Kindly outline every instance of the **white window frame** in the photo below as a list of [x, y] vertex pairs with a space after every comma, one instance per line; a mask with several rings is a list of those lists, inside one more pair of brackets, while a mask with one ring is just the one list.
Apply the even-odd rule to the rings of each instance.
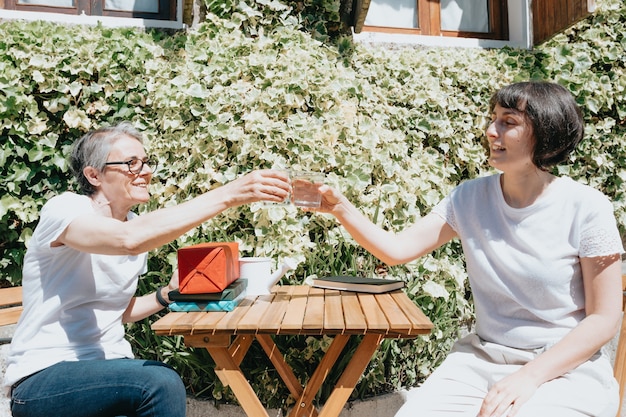
[[164, 20], [103, 16], [73, 15], [60, 13], [46, 12], [34, 12], [28, 11], [0, 9], [0, 19], [15, 20], [40, 21], [47, 21], [66, 24], [76, 24], [95, 25], [100, 24], [106, 27], [128, 27], [151, 28], [159, 28], [180, 30], [187, 28], [183, 21], [183, 0], [177, 0], [176, 20]]
[[453, 37], [419, 35], [375, 32], [367, 32], [353, 33], [355, 41], [366, 43], [388, 43], [412, 45], [420, 45], [442, 47], [467, 47], [490, 48], [502, 48], [506, 46], [517, 48], [532, 49], [532, 23], [531, 0], [508, 0], [507, 5], [509, 40], [498, 40], [471, 38]]

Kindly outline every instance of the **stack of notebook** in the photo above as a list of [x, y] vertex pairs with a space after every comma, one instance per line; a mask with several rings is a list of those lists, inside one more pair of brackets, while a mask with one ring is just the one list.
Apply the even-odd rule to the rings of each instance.
[[185, 294], [177, 290], [171, 291], [167, 294], [172, 302], [169, 306], [170, 311], [187, 312], [212, 311], [231, 311], [238, 305], [240, 301], [245, 295], [245, 290], [247, 283], [247, 279], [238, 279], [233, 282], [221, 292], [215, 293]]

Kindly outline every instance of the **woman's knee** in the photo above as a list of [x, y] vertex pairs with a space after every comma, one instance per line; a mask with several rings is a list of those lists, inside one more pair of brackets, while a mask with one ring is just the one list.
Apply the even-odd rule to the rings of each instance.
[[142, 404], [137, 411], [136, 416], [142, 416], [146, 415], [153, 416], [177, 417], [186, 415], [186, 391], [183, 383], [177, 372], [167, 365], [159, 362], [149, 361], [144, 363], [144, 368], [147, 372], [149, 378], [144, 390]]
[[180, 376], [175, 370], [168, 365], [157, 361], [146, 361], [144, 364], [148, 372], [149, 381], [155, 388], [171, 395], [178, 395], [184, 398], [186, 394], [185, 388]]

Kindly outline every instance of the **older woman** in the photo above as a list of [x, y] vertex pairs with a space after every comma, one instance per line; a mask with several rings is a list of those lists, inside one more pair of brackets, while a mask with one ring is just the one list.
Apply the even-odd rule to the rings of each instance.
[[400, 233], [382, 230], [366, 218], [341, 194], [328, 186], [320, 187], [324, 199], [320, 211], [332, 213], [362, 246], [383, 261], [391, 265], [407, 262], [430, 252], [454, 238], [459, 238], [463, 247], [476, 313], [476, 331], [456, 343], [451, 353], [422, 386], [409, 392], [407, 401], [395, 417], [434, 416], [501, 417], [573, 416], [614, 417], [618, 406], [618, 389], [608, 357], [600, 348], [617, 333], [621, 315], [621, 255], [623, 248], [610, 201], [598, 191], [565, 177], [558, 177], [550, 173], [549, 168], [566, 160], [583, 136], [582, 115], [571, 94], [557, 83], [525, 82], [504, 87], [491, 98], [492, 121], [486, 132], [490, 165], [500, 172], [461, 183], [427, 215]]
[[280, 172], [268, 170], [253, 172], [184, 203], [139, 216], [130, 211], [133, 207], [149, 200], [149, 186], [155, 165], [145, 152], [141, 134], [127, 123], [91, 131], [76, 142], [71, 157], [71, 165], [81, 190], [80, 194], [67, 192], [53, 198], [45, 204], [25, 257], [23, 275], [23, 311], [13, 339], [4, 384], [11, 388], [11, 408], [14, 417], [57, 416], [116, 416], [185, 417], [185, 389], [178, 375], [164, 363], [134, 359], [130, 344], [125, 340], [123, 323], [140, 320], [163, 309], [168, 303], [168, 291], [177, 287], [177, 275], [173, 275], [168, 286], [141, 297], [134, 297], [139, 276], [147, 270], [147, 252], [169, 242], [228, 208], [262, 200], [278, 202], [284, 200], [289, 192], [288, 178]]

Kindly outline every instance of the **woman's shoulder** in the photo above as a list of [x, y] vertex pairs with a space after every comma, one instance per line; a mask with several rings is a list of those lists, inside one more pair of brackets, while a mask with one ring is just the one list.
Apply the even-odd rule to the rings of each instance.
[[92, 210], [89, 197], [70, 192], [65, 192], [51, 198], [46, 202], [41, 210], [39, 218], [33, 237], [31, 247], [38, 246], [37, 241], [43, 247], [49, 247], [50, 242], [57, 238], [59, 233], [75, 218]]
[[567, 193], [567, 195], [581, 200], [585, 200], [591, 198], [608, 200], [607, 196], [599, 190], [589, 185], [566, 176], [558, 177], [557, 178], [558, 189], [563, 193]]
[[89, 198], [88, 196], [80, 194], [70, 191], [65, 191], [50, 198], [46, 204], [55, 204], [71, 202], [88, 202]]
[[487, 192], [493, 187], [499, 183], [500, 174], [491, 174], [466, 180], [460, 183], [455, 189], [456, 192], [470, 192], [474, 193], [483, 191]]
[[69, 191], [66, 191], [51, 198], [45, 203], [42, 209], [42, 213], [59, 210], [70, 211], [84, 207], [89, 207], [90, 203], [89, 197]]
[[569, 177], [558, 177], [556, 190], [554, 197], [551, 201], [559, 200], [561, 204], [576, 208], [581, 215], [594, 217], [603, 214], [613, 213], [614, 209], [613, 204], [609, 197], [599, 190], [589, 185]]

